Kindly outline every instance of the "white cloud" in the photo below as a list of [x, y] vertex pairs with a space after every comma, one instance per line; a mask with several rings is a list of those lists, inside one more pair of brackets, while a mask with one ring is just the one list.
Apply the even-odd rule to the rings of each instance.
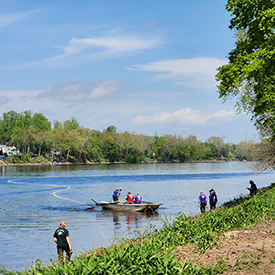
[[37, 95], [37, 98], [44, 98], [63, 99], [67, 99], [72, 96], [77, 95], [81, 92], [81, 82], [83, 82], [83, 80], [79, 78], [74, 78], [76, 79], [71, 79], [67, 81], [62, 82], [55, 85], [51, 88]]
[[89, 83], [85, 83], [83, 79], [79, 78], [74, 78], [76, 79], [71, 79], [54, 85], [54, 86], [47, 90], [38, 94], [37, 97], [38, 99], [43, 98], [49, 98], [55, 100], [57, 99], [72, 103], [73, 104], [84, 102], [88, 99], [93, 100], [99, 98], [106, 97], [110, 97], [120, 92], [122, 87], [126, 83], [123, 81], [100, 81], [100, 80], [93, 82]]
[[201, 88], [207, 88], [215, 86], [215, 79], [216, 69], [220, 66], [227, 63], [227, 60], [223, 59], [204, 57], [197, 57], [199, 58], [184, 59], [180, 59], [168, 60], [153, 62], [148, 64], [140, 65], [135, 65], [134, 69], [138, 70], [156, 72], [164, 72], [156, 77], [159, 79], [170, 79], [175, 80], [177, 84], [181, 85], [194, 87]]
[[9, 99], [5, 96], [1, 96], [3, 97], [0, 97], [0, 105], [4, 105], [4, 104], [8, 103]]
[[17, 22], [25, 18], [26, 16], [26, 14], [22, 13], [16, 13], [12, 14], [1, 14], [0, 17], [0, 28], [2, 28]]
[[81, 52], [90, 49], [99, 49], [107, 51], [108, 53], [112, 53], [131, 52], [154, 48], [161, 43], [158, 39], [145, 39], [138, 37], [132, 36], [124, 37], [100, 37], [90, 38], [74, 39], [70, 40], [69, 44], [63, 48], [64, 53], [69, 55]]
[[92, 91], [89, 96], [90, 99], [94, 99], [99, 98], [112, 96], [113, 95], [119, 93], [122, 87], [125, 83], [124, 81], [119, 81], [115, 82], [109, 81], [107, 81], [102, 83], [96, 87], [92, 89]]
[[55, 62], [71, 56], [76, 56], [76, 58], [73, 62], [79, 62], [83, 63], [94, 60], [103, 59], [109, 57], [115, 56], [118, 54], [125, 54], [134, 53], [145, 50], [153, 49], [162, 43], [159, 39], [150, 39], [143, 38], [136, 36], [118, 36], [116, 37], [104, 37], [86, 38], [78, 39], [74, 38], [69, 41], [68, 45], [64, 46], [56, 46], [56, 48], [59, 48], [64, 52], [59, 55], [44, 59], [33, 61], [27, 63], [14, 65], [12, 68], [17, 68], [17, 69]]
[[203, 113], [188, 107], [188, 108], [177, 110], [171, 113], [165, 112], [157, 113], [151, 116], [137, 116], [133, 119], [133, 123], [137, 125], [156, 124], [160, 124], [179, 123], [182, 125], [200, 125], [213, 124], [214, 120], [218, 119], [218, 120], [222, 121], [229, 120], [236, 115], [234, 111], [230, 111], [222, 110], [215, 112], [211, 114]]
[[34, 10], [32, 11], [22, 12], [14, 13], [0, 14], [0, 28], [6, 27], [7, 26], [18, 22], [30, 16], [35, 12], [38, 10]]

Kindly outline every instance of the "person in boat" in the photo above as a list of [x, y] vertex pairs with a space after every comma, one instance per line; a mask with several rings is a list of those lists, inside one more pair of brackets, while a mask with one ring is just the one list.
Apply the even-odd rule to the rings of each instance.
[[113, 194], [113, 201], [118, 201], [119, 199], [120, 194], [122, 190], [121, 186], [120, 188], [116, 189]]
[[212, 209], [216, 209], [216, 205], [218, 201], [216, 193], [214, 189], [210, 189], [209, 192], [209, 199], [210, 207], [211, 211]]
[[140, 197], [138, 193], [136, 193], [134, 199], [134, 203], [141, 204], [143, 199], [141, 196]]
[[207, 198], [205, 194], [204, 195], [202, 190], [200, 193], [200, 194], [198, 202], [198, 206], [200, 206], [201, 213], [205, 213], [205, 208], [207, 204]]
[[67, 225], [65, 221], [61, 221], [58, 229], [56, 229], [53, 236], [54, 238], [55, 243], [57, 244], [57, 248], [58, 260], [59, 264], [63, 265], [64, 263], [64, 250], [66, 254], [65, 263], [66, 264], [68, 264], [70, 261], [71, 256], [72, 252], [72, 249], [69, 236], [69, 231], [66, 229]]
[[128, 200], [125, 202], [129, 203], [133, 203], [134, 199], [134, 195], [130, 194], [132, 193], [130, 192], [129, 191], [125, 198], [125, 200]]
[[257, 193], [257, 187], [253, 180], [250, 180], [249, 182], [251, 186], [247, 188], [250, 192], [250, 196], [256, 195]]

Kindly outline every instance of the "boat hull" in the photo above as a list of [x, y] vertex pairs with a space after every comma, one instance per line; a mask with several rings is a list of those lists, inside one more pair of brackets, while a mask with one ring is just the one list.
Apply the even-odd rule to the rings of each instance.
[[136, 203], [131, 204], [123, 202], [113, 202], [109, 203], [105, 202], [101, 202], [100, 204], [103, 210], [123, 211], [130, 212], [153, 212], [158, 209], [161, 204], [148, 203], [134, 204]]

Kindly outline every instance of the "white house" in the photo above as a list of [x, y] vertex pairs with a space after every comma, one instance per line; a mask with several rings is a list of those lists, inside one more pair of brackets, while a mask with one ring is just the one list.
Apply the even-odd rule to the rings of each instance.
[[1, 149], [4, 155], [6, 152], [8, 156], [17, 155], [18, 153], [15, 146], [9, 146], [5, 144], [0, 144], [0, 151]]

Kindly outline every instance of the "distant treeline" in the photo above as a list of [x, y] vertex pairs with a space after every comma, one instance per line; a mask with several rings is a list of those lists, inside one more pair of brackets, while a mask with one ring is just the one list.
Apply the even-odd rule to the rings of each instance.
[[63, 122], [57, 121], [51, 122], [41, 113], [33, 113], [30, 111], [25, 111], [21, 113], [11, 111], [3, 114], [0, 120], [0, 143], [5, 144], [12, 141], [21, 154], [50, 156], [52, 160], [57, 159], [62, 159], [71, 162], [79, 162], [84, 160], [88, 160], [94, 162], [121, 162], [134, 163], [150, 161], [167, 162], [178, 162], [201, 161], [221, 159], [232, 160], [246, 160], [250, 161], [255, 160], [254, 153], [258, 144], [252, 141], [245, 141], [238, 144], [225, 143], [221, 137], [213, 136], [208, 138], [206, 142], [202, 142], [194, 135], [190, 135], [185, 138], [179, 135], [173, 135], [169, 134], [150, 136], [127, 131], [121, 132], [114, 126], [110, 126], [102, 131], [93, 130], [80, 125], [76, 118], [72, 118]]

